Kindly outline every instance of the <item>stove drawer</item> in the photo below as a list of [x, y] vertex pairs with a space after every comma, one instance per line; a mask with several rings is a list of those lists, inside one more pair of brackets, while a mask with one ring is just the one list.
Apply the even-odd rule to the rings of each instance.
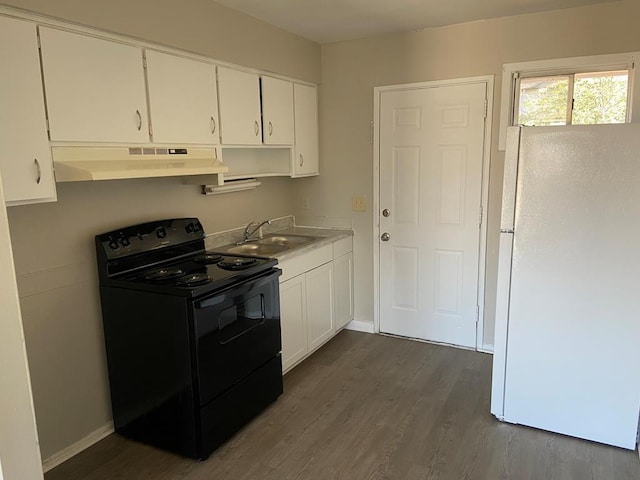
[[199, 458], [203, 459], [277, 399], [283, 392], [281, 356], [278, 355], [220, 396], [201, 410], [200, 421], [200, 436], [198, 444]]

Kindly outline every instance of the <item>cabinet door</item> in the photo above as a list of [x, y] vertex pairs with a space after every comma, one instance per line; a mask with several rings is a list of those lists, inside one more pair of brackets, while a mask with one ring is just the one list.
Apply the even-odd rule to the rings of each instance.
[[294, 141], [294, 122], [293, 99], [293, 83], [288, 81], [263, 76], [261, 80], [262, 104], [263, 126], [264, 143], [276, 145], [293, 145]]
[[0, 171], [2, 176], [5, 200], [12, 203], [28, 203], [32, 201], [55, 201], [55, 185], [49, 143], [47, 135], [44, 102], [35, 24], [23, 21], [0, 17], [0, 66], [0, 106]]
[[257, 145], [262, 144], [262, 139], [260, 99], [260, 84], [258, 75], [222, 67], [218, 67], [218, 79], [221, 137], [221, 143], [235, 145]]
[[316, 175], [319, 173], [319, 155], [317, 90], [315, 87], [298, 84], [294, 84], [295, 139], [295, 151], [293, 163], [293, 177]]
[[348, 323], [353, 319], [354, 310], [353, 309], [353, 254], [349, 253], [334, 260], [334, 274], [335, 288], [334, 292], [335, 304], [335, 314], [336, 330], [343, 328]]
[[41, 27], [40, 30], [44, 81], [52, 141], [122, 142], [135, 143], [145, 143], [149, 141], [142, 49], [82, 35]]
[[304, 358], [307, 352], [307, 332], [305, 275], [303, 274], [286, 281], [280, 284], [281, 333], [282, 339], [282, 353], [283, 371], [287, 371], [300, 360]]
[[307, 313], [308, 346], [309, 351], [313, 351], [332, 337], [335, 331], [334, 318], [333, 285], [333, 263], [329, 262], [306, 273]]
[[147, 80], [153, 142], [161, 143], [219, 144], [219, 127], [215, 69], [213, 65], [168, 54], [146, 50]]

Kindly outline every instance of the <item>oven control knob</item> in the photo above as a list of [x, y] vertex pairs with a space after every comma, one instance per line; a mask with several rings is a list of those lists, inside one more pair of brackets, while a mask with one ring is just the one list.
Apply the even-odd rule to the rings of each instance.
[[185, 228], [185, 229], [187, 233], [192, 233], [196, 231], [196, 227], [195, 227], [194, 223], [188, 223]]
[[194, 225], [194, 232], [197, 232], [202, 231], [202, 225], [198, 222], [196, 222], [192, 225]]
[[156, 232], [157, 237], [161, 239], [166, 237], [167, 234], [166, 229], [161, 227]]
[[127, 247], [131, 245], [131, 243], [128, 237], [122, 237], [120, 240], [120, 242], [123, 247]]
[[111, 240], [108, 244], [109, 248], [112, 248], [110, 249], [115, 250], [119, 248], [119, 244], [114, 240]]

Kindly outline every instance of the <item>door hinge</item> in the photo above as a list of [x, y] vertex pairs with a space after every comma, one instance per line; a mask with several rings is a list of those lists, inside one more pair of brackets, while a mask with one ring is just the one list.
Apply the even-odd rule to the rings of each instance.
[[50, 126], [49, 119], [47, 116], [45, 119], [46, 125], [46, 129], [49, 139], [51, 138], [50, 131]]
[[38, 31], [37, 39], [37, 43], [38, 49], [42, 50], [41, 49], [41, 40], [39, 32]]
[[370, 142], [373, 146], [374, 142], [374, 123], [372, 120], [370, 123]]
[[477, 305], [476, 308], [476, 323], [479, 323], [480, 309], [479, 305]]
[[484, 206], [480, 205], [479, 212], [479, 225], [482, 225], [483, 221], [483, 207]]
[[147, 69], [147, 63], [146, 54], [147, 53], [143, 52], [143, 58], [142, 56], [143, 62], [143, 68], [146, 69]]
[[487, 119], [488, 113], [488, 99], [485, 98], [484, 103], [484, 119]]
[[152, 138], [153, 136], [152, 123], [151, 125], [150, 121], [148, 125], [149, 134]]

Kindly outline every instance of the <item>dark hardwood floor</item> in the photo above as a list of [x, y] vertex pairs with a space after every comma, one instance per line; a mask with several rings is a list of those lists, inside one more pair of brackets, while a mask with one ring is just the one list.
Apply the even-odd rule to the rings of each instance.
[[553, 480], [640, 480], [640, 464], [637, 453], [531, 429], [501, 423], [490, 415], [491, 356], [447, 347], [382, 336], [344, 331], [286, 376], [284, 395], [262, 415], [246, 427], [204, 462], [190, 460], [112, 435], [46, 474], [46, 480], [101, 480], [106, 479], [153, 480], [274, 480], [377, 479], [410, 480]]

